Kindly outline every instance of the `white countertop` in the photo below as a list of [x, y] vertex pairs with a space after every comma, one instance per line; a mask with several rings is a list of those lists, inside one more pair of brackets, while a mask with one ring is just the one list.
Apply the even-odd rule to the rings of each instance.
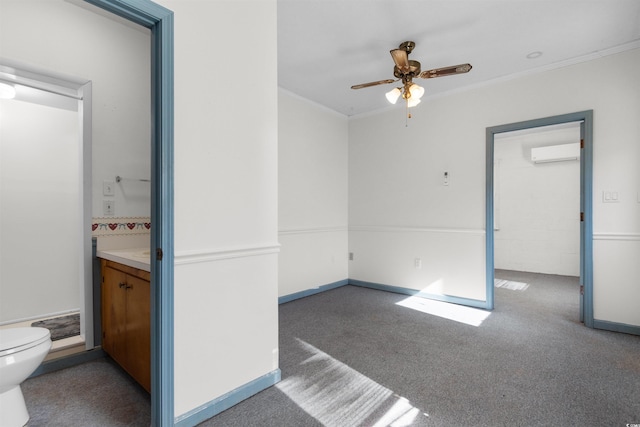
[[150, 272], [150, 248], [129, 248], [127, 249], [121, 249], [99, 250], [96, 253], [97, 257], [132, 267], [149, 272]]

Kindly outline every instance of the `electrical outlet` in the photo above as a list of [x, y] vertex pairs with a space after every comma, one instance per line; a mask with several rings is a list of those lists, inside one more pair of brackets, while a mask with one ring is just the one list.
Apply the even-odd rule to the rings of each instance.
[[103, 215], [108, 216], [114, 216], [115, 212], [115, 201], [111, 200], [103, 200]]
[[414, 261], [414, 267], [417, 269], [421, 269], [422, 267], [422, 263], [421, 258], [415, 258]]
[[353, 261], [354, 259], [354, 254], [353, 252], [349, 252], [348, 257], [349, 261]]

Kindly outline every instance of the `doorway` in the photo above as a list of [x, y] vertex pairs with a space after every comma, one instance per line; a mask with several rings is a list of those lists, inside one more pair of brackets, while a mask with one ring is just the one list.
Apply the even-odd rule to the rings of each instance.
[[548, 295], [551, 299], [567, 303], [556, 308], [569, 318], [577, 318], [579, 313], [578, 298], [580, 268], [580, 222], [577, 214], [580, 210], [580, 121], [496, 134], [494, 140], [494, 247], [496, 302], [500, 305], [513, 299], [534, 301], [543, 295]]
[[[144, 70], [152, 83], [143, 86], [150, 89], [151, 101], [150, 115], [151, 141], [151, 223], [151, 244], [153, 256], [151, 261], [152, 301], [151, 323], [152, 347], [151, 375], [152, 425], [174, 425], [173, 403], [173, 12], [148, 0], [89, 0], [65, 2], [41, 2], [43, 7], [34, 8], [27, 2], [8, 2], [26, 19], [17, 19], [15, 14], [3, 13], [2, 34], [22, 34], [31, 28], [30, 24], [37, 27], [23, 37], [9, 37], [15, 43], [3, 44], [2, 56], [30, 62], [28, 55], [36, 50], [23, 49], [19, 43], [33, 41], [40, 48], [49, 48], [38, 60], [32, 62], [48, 69], [59, 69], [69, 74], [88, 76], [85, 66], [104, 58], [102, 49], [97, 46], [96, 39], [111, 41], [123, 40], [128, 46], [132, 41], [127, 37], [129, 30], [138, 31], [137, 27], [149, 29], [151, 45], [147, 50], [151, 60], [151, 67]], [[78, 17], [74, 22], [87, 27], [83, 37], [71, 36], [67, 40], [77, 40], [83, 43], [82, 48], [75, 51], [69, 50], [65, 59], [78, 65], [75, 72], [54, 65], [63, 60], [63, 56], [54, 52], [55, 37], [33, 37], [33, 34], [47, 35], [54, 34], [66, 35], [67, 28], [52, 14], [40, 19], [43, 13], [54, 7], [76, 10]], [[123, 25], [122, 31], [107, 36], [96, 27], [92, 18], [106, 15], [128, 25]], [[119, 127], [103, 127], [95, 135], [101, 135], [110, 130], [119, 131]], [[144, 81], [143, 79], [119, 79], [120, 87], [125, 83]], [[114, 94], [103, 86], [99, 89], [108, 95]], [[94, 96], [98, 94], [99, 88], [94, 84]], [[111, 113], [117, 113], [119, 109], [111, 108]], [[125, 59], [120, 64], [131, 63]], [[68, 46], [63, 41], [59, 46]], [[112, 104], [105, 103], [106, 108]]]
[[496, 138], [508, 132], [522, 131], [530, 129], [539, 129], [549, 126], [563, 127], [574, 122], [579, 128], [580, 141], [579, 161], [580, 177], [579, 181], [580, 193], [580, 210], [575, 214], [580, 221], [579, 264], [580, 288], [579, 296], [580, 304], [580, 320], [584, 322], [586, 326], [593, 327], [592, 268], [592, 141], [593, 115], [591, 110], [581, 112], [514, 123], [487, 128], [486, 135], [487, 152], [486, 162], [487, 166], [486, 175], [486, 246], [487, 302], [490, 308], [494, 308], [495, 264], [495, 238], [494, 229], [500, 225], [500, 212], [495, 210], [496, 196], [496, 185], [501, 185], [496, 179], [497, 166], [495, 159]]
[[92, 289], [90, 224], [91, 220], [91, 111], [92, 83], [82, 79], [44, 73], [38, 70], [28, 68], [4, 58], [0, 64], [0, 80], [13, 89], [11, 96], [0, 100], [2, 127], [2, 146], [0, 150], [1, 174], [0, 204], [3, 210], [0, 216], [0, 259], [0, 288], [3, 295], [2, 324], [12, 326], [30, 326], [34, 321], [74, 314], [80, 317], [79, 335], [54, 342], [49, 358], [54, 358], [94, 348], [94, 329]]
[[127, 0], [84, 0], [113, 14], [151, 30], [151, 117], [152, 136], [151, 147], [151, 220], [153, 225], [151, 231], [151, 325], [151, 424], [160, 427], [174, 425], [174, 381], [173, 358], [174, 342], [173, 327], [174, 323], [173, 306], [173, 269], [174, 265], [173, 244], [173, 136], [174, 112], [173, 81], [174, 77], [173, 22], [173, 12], [151, 1]]

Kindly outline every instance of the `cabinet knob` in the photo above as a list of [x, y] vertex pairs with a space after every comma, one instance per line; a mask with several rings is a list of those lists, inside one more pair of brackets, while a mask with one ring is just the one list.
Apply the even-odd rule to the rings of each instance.
[[120, 283], [119, 284], [119, 288], [121, 288], [126, 287], [126, 283], [122, 282]]
[[127, 285], [126, 284], [125, 289], [130, 289], [134, 287], [131, 285]]

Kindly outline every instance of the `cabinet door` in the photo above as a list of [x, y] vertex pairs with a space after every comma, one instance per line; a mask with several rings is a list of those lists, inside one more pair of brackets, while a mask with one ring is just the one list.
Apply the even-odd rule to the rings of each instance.
[[102, 344], [103, 350], [107, 353], [121, 365], [125, 363], [126, 353], [125, 339], [126, 333], [126, 298], [127, 294], [125, 288], [127, 279], [126, 275], [122, 272], [109, 267], [103, 267], [102, 272], [103, 279], [102, 288], [102, 325], [103, 335]]
[[127, 274], [127, 369], [132, 376], [148, 391], [150, 391], [150, 282]]

